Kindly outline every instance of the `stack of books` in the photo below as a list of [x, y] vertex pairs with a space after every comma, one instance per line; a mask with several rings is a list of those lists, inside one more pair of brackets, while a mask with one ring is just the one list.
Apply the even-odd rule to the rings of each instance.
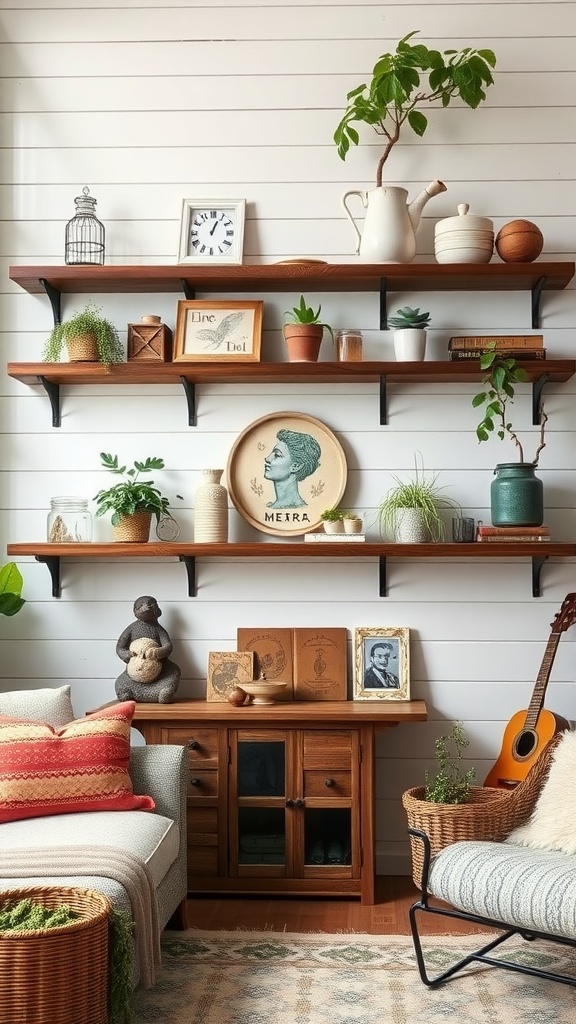
[[453, 361], [469, 359], [478, 359], [493, 343], [499, 355], [511, 356], [520, 361], [531, 360], [542, 360], [546, 358], [546, 351], [543, 345], [543, 335], [532, 335], [461, 336], [453, 337], [449, 339], [449, 359]]
[[512, 541], [521, 542], [550, 541], [550, 529], [545, 526], [515, 526], [503, 527], [485, 526], [479, 525], [477, 529], [477, 541], [490, 542]]

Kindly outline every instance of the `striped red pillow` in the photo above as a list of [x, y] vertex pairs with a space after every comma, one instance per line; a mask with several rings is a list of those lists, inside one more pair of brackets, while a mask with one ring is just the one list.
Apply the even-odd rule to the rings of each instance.
[[134, 795], [128, 768], [130, 753], [130, 728], [136, 702], [126, 701], [98, 711], [74, 721], [59, 729], [42, 722], [0, 716], [0, 822], [56, 814], [98, 810], [154, 809], [152, 797]]

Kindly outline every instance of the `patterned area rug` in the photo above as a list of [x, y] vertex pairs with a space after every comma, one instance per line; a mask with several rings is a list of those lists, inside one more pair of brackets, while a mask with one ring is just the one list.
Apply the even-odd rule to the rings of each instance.
[[[576, 989], [559, 983], [547, 982], [507, 970], [475, 965], [437, 990], [429, 990], [420, 982], [410, 937], [360, 935], [296, 934], [269, 932], [206, 932], [191, 930], [185, 933], [163, 933], [163, 968], [156, 988], [136, 995], [135, 1024], [335, 1024], [503, 1024], [576, 1024]], [[507, 952], [533, 965], [576, 970], [576, 953], [556, 945], [510, 940]], [[478, 936], [427, 937], [424, 951], [432, 973], [444, 969], [457, 957], [481, 944]]]

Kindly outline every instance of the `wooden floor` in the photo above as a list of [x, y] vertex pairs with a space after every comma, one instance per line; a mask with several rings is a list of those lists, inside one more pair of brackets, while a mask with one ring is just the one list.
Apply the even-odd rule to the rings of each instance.
[[[235, 930], [240, 929], [297, 932], [361, 932], [371, 934], [409, 934], [408, 909], [418, 897], [418, 891], [408, 876], [378, 876], [377, 881], [377, 893], [375, 906], [361, 906], [357, 899], [278, 898], [258, 897], [242, 898], [202, 896], [188, 899], [188, 926], [210, 930]], [[419, 926], [422, 932], [435, 935], [479, 932], [479, 928], [466, 923], [434, 916], [420, 915]]]

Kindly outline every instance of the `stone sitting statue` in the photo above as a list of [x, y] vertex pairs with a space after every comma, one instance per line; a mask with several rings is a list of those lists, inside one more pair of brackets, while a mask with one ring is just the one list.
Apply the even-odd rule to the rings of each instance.
[[115, 686], [116, 694], [120, 700], [134, 700], [138, 702], [149, 702], [168, 703], [172, 702], [180, 680], [180, 668], [168, 658], [173, 648], [168, 632], [157, 622], [162, 613], [154, 597], [141, 595], [134, 603], [134, 612], [136, 619], [121, 633], [116, 646], [116, 652], [120, 659], [126, 663], [126, 668], [116, 680]]

